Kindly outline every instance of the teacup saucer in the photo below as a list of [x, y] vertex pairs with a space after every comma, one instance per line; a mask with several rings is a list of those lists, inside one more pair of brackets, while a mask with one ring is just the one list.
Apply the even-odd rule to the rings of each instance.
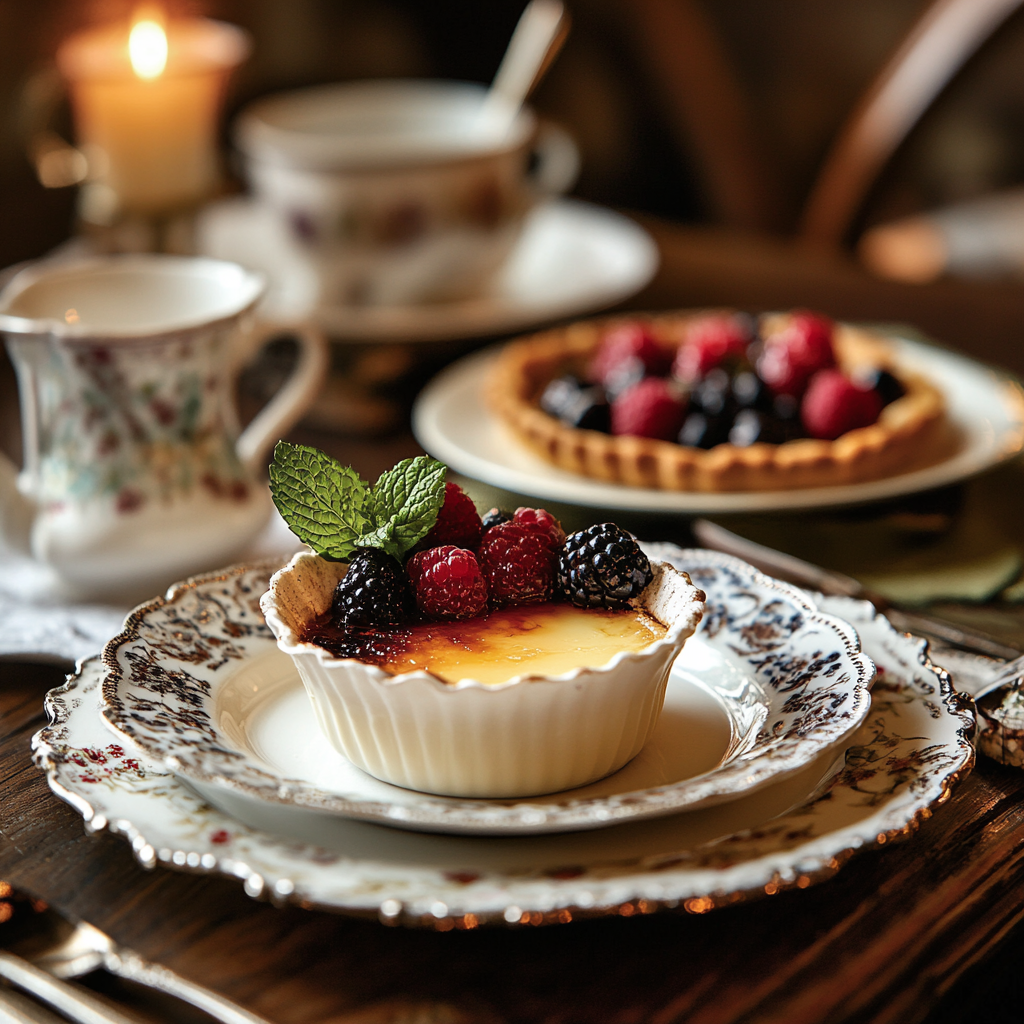
[[372, 779], [331, 749], [320, 733], [291, 661], [279, 653], [257, 605], [273, 567], [257, 564], [190, 581], [167, 597], [137, 608], [103, 653], [111, 672], [103, 686], [104, 716], [117, 733], [178, 775], [209, 802], [250, 826], [322, 843], [332, 828], [325, 816], [373, 821], [416, 830], [479, 835], [520, 835], [592, 829], [667, 815], [734, 800], [801, 770], [848, 738], [868, 714], [874, 665], [861, 651], [857, 633], [843, 621], [821, 613], [798, 589], [768, 578], [736, 559], [707, 551], [685, 551], [668, 544], [647, 546], [648, 553], [687, 570], [708, 596], [705, 619], [676, 662], [655, 740], [629, 765], [598, 783], [545, 797], [513, 800], [478, 800], [440, 797], [406, 790]]
[[646, 231], [633, 221], [609, 209], [575, 200], [558, 199], [541, 205], [531, 212], [510, 260], [487, 294], [463, 301], [398, 307], [376, 306], [316, 306], [316, 278], [308, 256], [288, 234], [274, 212], [248, 198], [234, 198], [210, 205], [201, 213], [197, 226], [197, 246], [203, 254], [235, 261], [266, 273], [272, 284], [262, 311], [270, 319], [285, 321], [311, 319], [332, 337], [341, 340], [421, 342], [509, 334], [563, 318], [583, 315], [616, 304], [640, 290], [653, 277], [659, 262], [657, 247]]

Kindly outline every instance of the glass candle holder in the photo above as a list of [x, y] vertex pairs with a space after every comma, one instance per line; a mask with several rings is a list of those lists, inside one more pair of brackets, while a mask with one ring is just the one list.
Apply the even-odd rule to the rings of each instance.
[[217, 188], [221, 176], [216, 133], [228, 77], [250, 50], [249, 36], [241, 29], [221, 22], [196, 18], [170, 22], [165, 28], [156, 21], [137, 22], [131, 30], [123, 25], [87, 29], [67, 39], [57, 53], [57, 65], [69, 86], [78, 145], [88, 161], [88, 179], [83, 187], [80, 212], [86, 221], [106, 225], [126, 217], [160, 218], [197, 206]]

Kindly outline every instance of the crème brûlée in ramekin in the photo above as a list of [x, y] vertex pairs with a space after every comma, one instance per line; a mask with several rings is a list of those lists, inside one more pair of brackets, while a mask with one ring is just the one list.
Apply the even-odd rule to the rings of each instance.
[[701, 620], [704, 596], [684, 573], [664, 563], [652, 563], [652, 580], [630, 607], [619, 610], [581, 609], [567, 603], [549, 602], [496, 609], [474, 619], [450, 622], [422, 622], [356, 640], [329, 626], [332, 596], [347, 567], [304, 552], [274, 576], [261, 605], [280, 648], [292, 657], [310, 697], [320, 728], [347, 759], [377, 778], [407, 788], [449, 796], [515, 798], [560, 791], [584, 785], [618, 770], [641, 750], [656, 725], [672, 663]]

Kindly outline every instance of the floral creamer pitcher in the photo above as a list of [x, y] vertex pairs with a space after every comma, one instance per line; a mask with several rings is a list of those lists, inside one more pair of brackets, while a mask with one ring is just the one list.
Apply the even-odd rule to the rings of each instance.
[[185, 257], [131, 255], [41, 264], [19, 273], [0, 294], [0, 323], [18, 378], [24, 446], [21, 472], [0, 455], [0, 523], [7, 546], [28, 550], [79, 594], [102, 595], [165, 585], [180, 576], [226, 563], [260, 532], [272, 511], [267, 490], [259, 479], [269, 446], [297, 419], [313, 399], [326, 367], [326, 343], [315, 330], [299, 329], [300, 356], [292, 377], [246, 429], [239, 434], [233, 392], [236, 374], [270, 331], [269, 324], [253, 330], [253, 310], [264, 289], [263, 278], [229, 262]]

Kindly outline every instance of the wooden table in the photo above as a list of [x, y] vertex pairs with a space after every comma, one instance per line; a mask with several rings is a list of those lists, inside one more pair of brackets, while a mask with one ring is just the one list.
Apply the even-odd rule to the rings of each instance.
[[[951, 798], [909, 841], [856, 856], [831, 882], [696, 917], [678, 912], [579, 922], [567, 926], [431, 933], [393, 929], [371, 921], [252, 902], [232, 880], [138, 868], [125, 842], [109, 835], [86, 836], [79, 815], [55, 798], [29, 760], [29, 737], [42, 725], [41, 696], [63, 678], [53, 666], [0, 663], [0, 877], [105, 930], [116, 939], [278, 1022], [479, 1021], [737, 1024], [741, 1022], [875, 1022], [947, 1024], [1015, 1019], [1012, 980], [1021, 939], [1013, 930], [1024, 911], [1024, 773], [982, 761]], [[662, 272], [635, 306], [701, 305], [729, 302], [750, 307], [812, 305], [849, 317], [914, 320], [977, 355], [1024, 370], [1024, 352], [1013, 347], [1024, 326], [1018, 286], [937, 286], [928, 292], [873, 282], [847, 263], [811, 259], [791, 246], [654, 225], [664, 256]], [[403, 435], [384, 443], [327, 440], [327, 446], [369, 476], [416, 447]], [[1000, 948], [1006, 963], [986, 988], [972, 967]], [[989, 1003], [978, 1017], [968, 1011], [975, 1000]], [[132, 994], [108, 985], [123, 1000]]]
[[29, 737], [43, 722], [39, 707], [44, 691], [62, 678], [52, 666], [0, 664], [0, 877], [94, 923], [125, 945], [233, 998], [280, 1024], [333, 1021], [390, 1021], [402, 1005], [432, 1006], [431, 1021], [581, 1022], [816, 1022], [865, 1021], [909, 1024], [922, 1019], [966, 970], [1001, 943], [1024, 912], [1024, 773], [983, 761], [910, 841], [857, 856], [828, 883], [697, 917], [665, 912], [646, 917], [604, 919], [557, 927], [426, 933], [299, 909], [282, 910], [248, 899], [235, 881], [138, 868], [125, 842], [108, 834], [86, 836], [79, 815], [50, 794], [43, 776], [29, 765]]

